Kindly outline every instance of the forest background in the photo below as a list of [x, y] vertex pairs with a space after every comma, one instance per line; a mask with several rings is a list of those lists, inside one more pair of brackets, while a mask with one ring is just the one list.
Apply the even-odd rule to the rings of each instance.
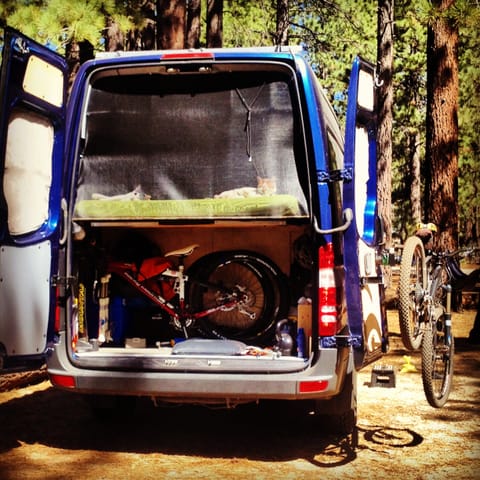
[[439, 18], [446, 21], [459, 34], [455, 54], [458, 60], [458, 130], [455, 134], [454, 169], [435, 168], [433, 172], [440, 186], [447, 183], [453, 186], [455, 198], [455, 243], [462, 245], [478, 245], [480, 233], [480, 42], [478, 25], [480, 20], [480, 2], [475, 0], [284, 0], [68, 0], [3, 0], [0, 4], [0, 25], [10, 25], [67, 57], [73, 76], [80, 62], [100, 51], [214, 46], [233, 47], [261, 46], [281, 44], [300, 45], [304, 47], [318, 77], [342, 123], [345, 116], [349, 69], [355, 54], [376, 62], [378, 47], [386, 24], [377, 23], [378, 12], [386, 5], [391, 8], [393, 51], [391, 146], [391, 166], [387, 177], [389, 201], [391, 197], [391, 231], [402, 241], [410, 234], [417, 221], [431, 221], [431, 206], [437, 200], [445, 218], [452, 218], [451, 206], [428, 195], [426, 181], [432, 162], [428, 154], [427, 95], [428, 41], [429, 28]]

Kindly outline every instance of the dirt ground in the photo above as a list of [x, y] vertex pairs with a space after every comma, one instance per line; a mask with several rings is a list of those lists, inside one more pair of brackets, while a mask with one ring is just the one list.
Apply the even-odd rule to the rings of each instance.
[[5, 390], [13, 378], [0, 380], [0, 436], [0, 480], [22, 480], [181, 479], [351, 479], [480, 479], [480, 424], [479, 420], [480, 346], [469, 345], [466, 341], [475, 313], [473, 309], [454, 316], [456, 347], [454, 388], [446, 406], [441, 409], [430, 408], [424, 396], [421, 382], [419, 354], [410, 354], [415, 372], [401, 373], [402, 366], [408, 362], [400, 339], [396, 311], [388, 311], [392, 350], [378, 363], [394, 365], [396, 373], [396, 388], [370, 387], [371, 366], [359, 374], [359, 416], [356, 448], [352, 436], [345, 438], [323, 434], [307, 425], [294, 423], [287, 409], [269, 413], [250, 406], [227, 411], [192, 407], [154, 408], [150, 402], [140, 403], [133, 417], [105, 420], [93, 418], [86, 404], [75, 395], [53, 389], [47, 381]]

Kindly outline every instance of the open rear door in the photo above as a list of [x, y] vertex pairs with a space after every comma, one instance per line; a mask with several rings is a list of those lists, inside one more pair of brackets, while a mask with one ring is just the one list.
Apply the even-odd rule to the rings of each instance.
[[54, 301], [51, 294], [51, 280], [58, 263], [57, 255], [62, 221], [60, 202], [63, 161], [67, 66], [64, 58], [8, 27], [5, 31], [0, 83], [1, 116], [0, 121], [0, 368], [41, 359], [47, 348], [48, 336], [53, 334], [53, 327], [48, 320], [53, 317]]
[[377, 263], [377, 169], [376, 146], [376, 112], [375, 71], [373, 65], [357, 57], [354, 62], [349, 87], [345, 139], [344, 168], [353, 172], [352, 181], [343, 183], [344, 208], [350, 208], [353, 212], [353, 221], [351, 227], [346, 230], [344, 237], [344, 259], [346, 271], [346, 293], [350, 332], [354, 340], [355, 364], [357, 369], [377, 359], [385, 348], [386, 336], [386, 326], [385, 311], [383, 306], [384, 288], [380, 267]]

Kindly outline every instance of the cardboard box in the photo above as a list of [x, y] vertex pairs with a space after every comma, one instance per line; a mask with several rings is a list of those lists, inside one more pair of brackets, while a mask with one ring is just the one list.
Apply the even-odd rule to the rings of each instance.
[[307, 339], [311, 337], [312, 333], [312, 303], [306, 303], [304, 304], [298, 304], [297, 309], [297, 322], [298, 328], [303, 328]]

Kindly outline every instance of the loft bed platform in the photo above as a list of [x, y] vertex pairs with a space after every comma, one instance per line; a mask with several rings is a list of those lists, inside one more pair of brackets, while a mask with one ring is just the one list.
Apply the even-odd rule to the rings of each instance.
[[82, 200], [77, 203], [74, 216], [75, 221], [120, 221], [141, 222], [150, 221], [170, 223], [209, 223], [219, 221], [266, 221], [303, 219], [307, 218], [300, 208], [298, 201], [293, 195], [277, 195], [227, 199], [223, 198], [188, 199], [176, 200], [141, 200], [135, 201], [113, 200]]

